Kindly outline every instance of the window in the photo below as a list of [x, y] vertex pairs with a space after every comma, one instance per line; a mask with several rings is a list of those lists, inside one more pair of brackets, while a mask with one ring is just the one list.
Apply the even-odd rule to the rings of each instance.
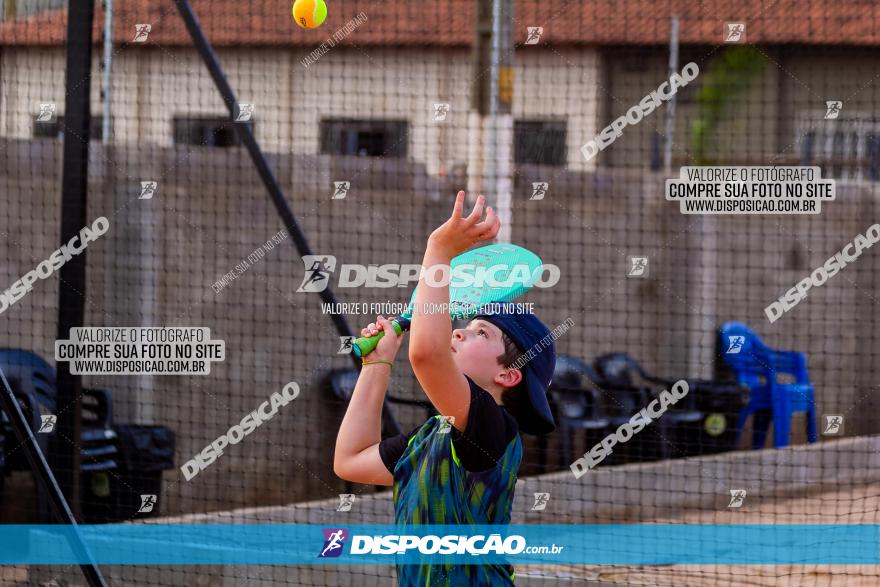
[[[64, 119], [64, 115], [57, 115], [52, 122], [37, 122], [35, 114], [33, 120], [33, 138], [57, 138], [63, 141], [64, 133], [64, 129], [63, 125]], [[102, 140], [102, 123], [103, 119], [102, 116], [92, 116], [90, 120], [90, 140]]]
[[854, 113], [846, 117], [842, 112], [837, 119], [824, 119], [816, 120], [815, 117], [803, 116], [796, 122], [796, 137], [799, 147], [802, 166], [822, 166], [822, 176], [826, 178], [861, 179], [880, 181], [880, 122], [867, 113], [860, 116]]
[[236, 125], [247, 124], [253, 134], [254, 131], [254, 121], [240, 122], [234, 122], [227, 117], [198, 117], [194, 118], [174, 117], [173, 122], [173, 140], [174, 144], [216, 147], [232, 147], [242, 145]]
[[520, 163], [559, 166], [564, 166], [566, 161], [566, 121], [514, 121], [514, 157], [515, 163]]
[[330, 119], [323, 119], [320, 124], [321, 142], [321, 153], [326, 154], [405, 158], [407, 154], [408, 132], [408, 125], [406, 121], [394, 120]]
[[6, 20], [10, 21], [17, 20], [22, 20], [28, 17], [39, 14], [43, 14], [48, 11], [57, 9], [64, 8], [66, 3], [64, 0], [0, 0], [0, 21]]

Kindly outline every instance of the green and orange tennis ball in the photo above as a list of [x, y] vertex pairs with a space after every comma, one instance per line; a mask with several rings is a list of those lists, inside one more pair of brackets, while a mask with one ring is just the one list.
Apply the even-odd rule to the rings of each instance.
[[295, 0], [292, 7], [292, 14], [295, 21], [300, 27], [310, 29], [320, 26], [326, 18], [327, 14], [327, 7], [324, 0]]

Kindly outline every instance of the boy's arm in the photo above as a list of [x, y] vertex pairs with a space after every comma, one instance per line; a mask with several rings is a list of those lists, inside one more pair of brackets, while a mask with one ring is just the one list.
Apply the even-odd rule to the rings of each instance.
[[[463, 432], [466, 428], [470, 401], [470, 388], [464, 374], [458, 369], [451, 352], [452, 322], [448, 311], [436, 311], [437, 308], [447, 308], [450, 302], [448, 285], [431, 287], [422, 273], [417, 287], [410, 330], [409, 358], [414, 372], [430, 401], [442, 415], [454, 417], [452, 425]], [[489, 207], [485, 221], [481, 222], [484, 200], [483, 195], [479, 196], [472, 212], [467, 218], [462, 217], [465, 192], [459, 191], [456, 197], [452, 216], [429, 237], [422, 265], [425, 270], [437, 264], [449, 266], [452, 258], [479, 242], [494, 238], [501, 224]]]
[[[378, 447], [381, 437], [381, 417], [384, 398], [390, 379], [390, 365], [382, 363], [363, 365], [337, 436], [333, 468], [335, 474], [341, 478], [357, 483], [389, 486], [393, 485], [393, 478], [380, 457]], [[397, 351], [402, 343], [403, 336], [384, 336], [374, 352], [367, 357], [368, 362], [382, 360], [393, 362]], [[377, 327], [374, 323], [361, 331], [362, 336], [372, 335], [379, 331], [394, 332], [390, 322], [379, 315]]]

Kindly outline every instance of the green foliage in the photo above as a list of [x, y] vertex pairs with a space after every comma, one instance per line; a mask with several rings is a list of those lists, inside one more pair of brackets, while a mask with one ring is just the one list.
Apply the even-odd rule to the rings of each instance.
[[730, 47], [709, 64], [707, 73], [703, 74], [702, 84], [697, 95], [699, 110], [698, 117], [691, 123], [691, 151], [696, 165], [704, 165], [716, 163], [707, 159], [705, 154], [724, 116], [729, 114], [730, 106], [764, 70], [767, 64], [767, 59], [760, 51], [753, 47], [741, 45]]

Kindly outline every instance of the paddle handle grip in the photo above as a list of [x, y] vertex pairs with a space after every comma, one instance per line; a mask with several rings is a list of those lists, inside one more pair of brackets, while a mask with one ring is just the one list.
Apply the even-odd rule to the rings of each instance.
[[[380, 331], [377, 335], [369, 337], [362, 337], [355, 340], [352, 349], [352, 353], [358, 357], [365, 357], [374, 350], [385, 333], [384, 331]], [[393, 328], [399, 337], [404, 331], [409, 330], [411, 322], [408, 318], [398, 317], [392, 321]]]

